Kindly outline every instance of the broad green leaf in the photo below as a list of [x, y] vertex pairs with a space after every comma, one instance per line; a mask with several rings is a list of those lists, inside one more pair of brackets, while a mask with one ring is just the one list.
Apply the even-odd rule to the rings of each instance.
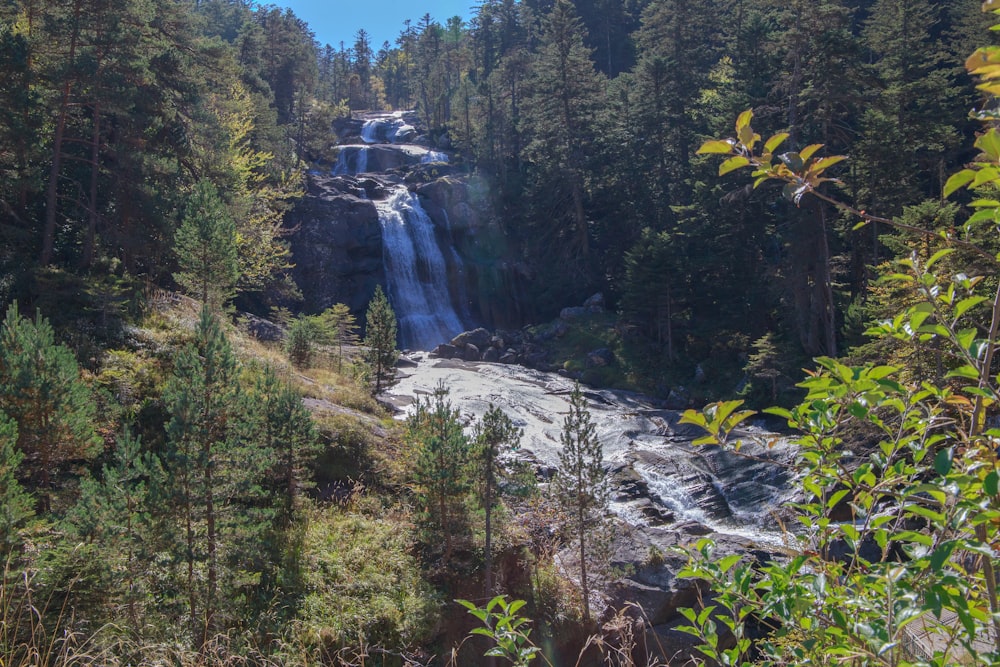
[[977, 370], [970, 365], [964, 365], [951, 370], [944, 376], [947, 378], [952, 378], [954, 377], [975, 380], [979, 380], [979, 374]]
[[964, 169], [950, 176], [943, 189], [943, 196], [948, 197], [957, 190], [963, 187], [972, 181], [975, 177], [975, 172], [970, 169]]
[[719, 560], [717, 564], [720, 569], [724, 572], [726, 572], [730, 569], [740, 560], [741, 556], [740, 554], [733, 554], [723, 558]]
[[987, 474], [984, 480], [983, 485], [984, 491], [989, 495], [994, 496], [1000, 494], [1000, 474], [995, 470]]
[[764, 149], [764, 153], [773, 153], [790, 135], [786, 132], [773, 135], [765, 142]]
[[898, 368], [894, 366], [883, 365], [881, 366], [876, 366], [867, 370], [865, 374], [867, 378], [878, 380], [889, 376], [897, 372]]
[[700, 412], [692, 409], [686, 409], [679, 419], [679, 424], [691, 424], [705, 428], [708, 422], [706, 416]]
[[954, 551], [957, 545], [957, 540], [949, 540], [940, 545], [932, 554], [930, 560], [930, 566], [932, 570], [939, 572], [944, 564]]
[[945, 523], [945, 515], [920, 505], [912, 504], [906, 507], [906, 513], [923, 517], [938, 525]]
[[982, 296], [974, 296], [961, 300], [955, 307], [955, 317], [958, 318], [964, 314], [970, 309], [986, 300], [986, 298]]
[[817, 174], [826, 169], [848, 158], [845, 156], [838, 155], [818, 159], [810, 166], [810, 170]]
[[701, 154], [730, 154], [733, 152], [734, 148], [733, 144], [727, 140], [711, 140], [703, 143], [696, 153]]
[[800, 155], [803, 161], [809, 160], [817, 151], [823, 147], [823, 144], [810, 144], [804, 148], [800, 151]]
[[719, 176], [722, 176], [737, 169], [745, 167], [750, 165], [750, 160], [744, 156], [734, 156], [724, 161], [719, 168]]
[[739, 135], [743, 128], [748, 127], [753, 118], [753, 114], [752, 110], [744, 110], [737, 118], [735, 125], [737, 135]]
[[981, 209], [967, 219], [963, 226], [967, 231], [977, 224], [983, 222], [994, 222], [998, 212], [994, 209]]
[[928, 535], [914, 531], [901, 531], [901, 532], [891, 535], [891, 539], [895, 541], [908, 542], [914, 542], [929, 547], [933, 546], [933, 539]]
[[777, 158], [788, 167], [792, 171], [797, 173], [802, 170], [804, 163], [799, 153], [794, 151], [780, 154]]
[[985, 184], [995, 182], [1000, 176], [1000, 171], [992, 167], [984, 167], [977, 172], [974, 180], [969, 186], [972, 190]]
[[945, 476], [950, 472], [952, 465], [952, 452], [950, 448], [944, 448], [937, 453], [934, 462], [934, 470], [940, 475]]
[[944, 257], [949, 255], [953, 253], [955, 249], [949, 248], [944, 248], [934, 253], [931, 258], [927, 260], [926, 265], [925, 265], [928, 270], [938, 261]]
[[988, 157], [994, 161], [1000, 161], [1000, 136], [994, 128], [992, 128], [977, 138], [974, 145], [985, 153]]

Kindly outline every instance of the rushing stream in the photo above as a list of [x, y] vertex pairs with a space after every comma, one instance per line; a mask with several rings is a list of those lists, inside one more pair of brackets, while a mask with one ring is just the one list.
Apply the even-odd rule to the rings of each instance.
[[[701, 433], [679, 423], [680, 413], [660, 408], [654, 400], [635, 393], [583, 388], [603, 451], [605, 463], [615, 474], [619, 486], [612, 509], [629, 524], [640, 526], [667, 522], [676, 524], [695, 522], [718, 534], [738, 536], [763, 544], [780, 544], [782, 540], [772, 511], [787, 499], [788, 476], [780, 462], [788, 457], [788, 447], [780, 442], [773, 447], [754, 444], [751, 440], [767, 441], [771, 436], [763, 431], [745, 433], [745, 451], [766, 460], [760, 461], [724, 451], [717, 447], [693, 447], [690, 441]], [[403, 376], [385, 397], [404, 412], [413, 405], [413, 397], [430, 395], [440, 381], [449, 389], [449, 398], [468, 424], [483, 415], [490, 405], [501, 407], [523, 432], [521, 456], [548, 470], [557, 466], [561, 430], [574, 382], [559, 375], [512, 365], [434, 359], [415, 354], [416, 367], [403, 369]]]

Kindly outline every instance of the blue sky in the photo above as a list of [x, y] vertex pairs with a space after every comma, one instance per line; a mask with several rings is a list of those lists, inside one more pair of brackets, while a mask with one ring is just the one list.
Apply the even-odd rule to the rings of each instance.
[[357, 30], [363, 28], [370, 34], [373, 49], [377, 51], [386, 39], [395, 46], [395, 39], [403, 29], [405, 20], [410, 18], [415, 26], [426, 12], [443, 25], [450, 16], [460, 15], [467, 21], [472, 13], [472, 7], [479, 5], [477, 0], [276, 0], [276, 4], [291, 8], [294, 13], [309, 25], [321, 45], [328, 43], [337, 48], [342, 40], [347, 47], [352, 47]]

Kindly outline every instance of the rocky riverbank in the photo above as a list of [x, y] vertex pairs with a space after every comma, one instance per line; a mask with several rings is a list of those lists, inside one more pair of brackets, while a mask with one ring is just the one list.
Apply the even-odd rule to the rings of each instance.
[[[625, 575], [605, 582], [601, 595], [607, 614], [628, 602], [641, 604], [657, 641], [679, 655], [690, 651], [692, 641], [674, 628], [683, 621], [677, 609], [694, 604], [700, 592], [697, 583], [675, 576], [686, 561], [681, 552], [706, 536], [716, 541], [719, 554], [740, 553], [759, 560], [775, 557], [786, 549], [780, 518], [790, 493], [786, 464], [794, 452], [776, 436], [756, 428], [737, 434], [745, 440], [740, 455], [715, 447], [695, 447], [690, 442], [701, 433], [679, 422], [681, 412], [664, 408], [662, 402], [630, 392], [586, 388], [585, 392], [612, 481], [612, 508], [616, 525], [614, 566]], [[535, 466], [541, 480], [549, 478], [557, 463], [562, 422], [575, 381], [562, 375], [517, 365], [463, 360], [419, 353], [412, 355], [401, 370], [399, 383], [384, 397], [403, 415], [417, 397], [429, 395], [440, 382], [450, 389], [449, 398], [469, 424], [492, 405], [501, 407], [524, 432], [519, 457]], [[506, 347], [494, 335], [470, 334], [464, 344], [487, 349]], [[569, 550], [559, 555], [567, 573], [572, 576], [574, 555]]]

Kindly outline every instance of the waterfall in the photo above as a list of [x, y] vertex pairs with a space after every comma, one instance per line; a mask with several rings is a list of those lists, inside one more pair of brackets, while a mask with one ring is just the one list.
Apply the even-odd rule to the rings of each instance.
[[367, 172], [367, 166], [369, 150], [367, 146], [355, 146], [351, 145], [342, 147], [338, 155], [338, 160], [332, 171], [333, 175], [354, 175]]
[[428, 150], [426, 154], [421, 157], [421, 163], [427, 163], [440, 162], [447, 163], [449, 160], [447, 154], [439, 151]]
[[365, 121], [362, 127], [361, 135], [363, 142], [370, 144], [378, 142], [378, 130], [381, 123], [381, 119], [370, 119]]
[[396, 186], [387, 200], [375, 202], [383, 233], [383, 256], [390, 300], [398, 317], [400, 346], [415, 349], [430, 349], [440, 343], [446, 342], [465, 329], [452, 304], [452, 299], [448, 289], [446, 262], [435, 237], [433, 223], [421, 206], [417, 197], [404, 186]]

